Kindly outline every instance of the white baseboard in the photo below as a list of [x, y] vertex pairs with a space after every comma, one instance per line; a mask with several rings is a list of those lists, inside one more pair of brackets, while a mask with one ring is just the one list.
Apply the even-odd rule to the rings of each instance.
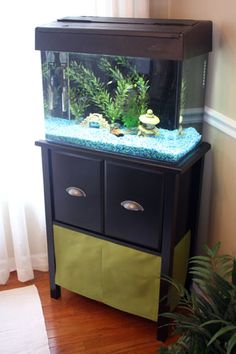
[[210, 125], [214, 127], [228, 135], [236, 139], [236, 121], [218, 112], [213, 109], [206, 106], [205, 108], [204, 121]]

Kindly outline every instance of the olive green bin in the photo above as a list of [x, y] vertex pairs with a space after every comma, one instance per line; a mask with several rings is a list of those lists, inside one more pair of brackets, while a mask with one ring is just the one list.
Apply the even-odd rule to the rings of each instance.
[[161, 263], [161, 257], [107, 241], [65, 228], [54, 225], [54, 235], [56, 266], [56, 275], [55, 280], [56, 284], [87, 297], [104, 303], [118, 309], [155, 321], [157, 321], [160, 285]]

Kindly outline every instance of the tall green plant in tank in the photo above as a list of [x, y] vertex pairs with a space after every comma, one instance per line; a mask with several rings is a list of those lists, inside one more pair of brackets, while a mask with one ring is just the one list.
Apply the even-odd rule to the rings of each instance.
[[190, 258], [190, 273], [193, 277], [193, 286], [190, 291], [181, 286], [180, 284], [166, 276], [167, 281], [176, 288], [180, 296], [179, 304], [175, 312], [161, 315], [172, 320], [175, 327], [175, 331], [181, 335], [178, 341], [168, 347], [164, 347], [160, 348], [159, 353], [188, 354], [203, 354], [207, 353], [212, 354], [236, 354], [236, 260], [228, 255], [219, 255], [220, 242], [212, 248], [205, 247], [205, 255]]
[[138, 117], [148, 109], [148, 83], [144, 76], [138, 73], [135, 67], [133, 67], [127, 59], [120, 57], [115, 58], [112, 62], [107, 57], [102, 57], [98, 63], [98, 67], [108, 80], [106, 82], [94, 73], [92, 69], [81, 63], [76, 61], [72, 62], [67, 70], [67, 74], [69, 78], [79, 90], [81, 90], [90, 102], [91, 106], [95, 106], [111, 123], [121, 120], [126, 127], [138, 126]]
[[86, 109], [89, 105], [88, 99], [87, 98], [85, 94], [81, 91], [75, 88], [69, 88], [68, 93], [70, 100], [70, 108], [71, 112], [74, 116], [76, 120], [80, 121], [82, 118]]
[[126, 127], [132, 127], [137, 126], [139, 122], [138, 117], [142, 114], [146, 112], [148, 107], [148, 82], [143, 75], [139, 74], [135, 66], [131, 64], [129, 59], [125, 57], [117, 57], [115, 67], [106, 57], [102, 57], [100, 61], [99, 66], [101, 70], [105, 72], [110, 80], [112, 80], [108, 82], [112, 82], [116, 83], [117, 87], [115, 91], [115, 96], [117, 99], [121, 117], [121, 119]]

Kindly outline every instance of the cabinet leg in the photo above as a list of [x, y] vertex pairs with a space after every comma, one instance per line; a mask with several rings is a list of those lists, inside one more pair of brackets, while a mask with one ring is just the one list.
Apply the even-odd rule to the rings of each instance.
[[61, 287], [55, 284], [55, 286], [51, 287], [50, 290], [50, 294], [51, 298], [57, 299], [61, 297]]
[[169, 285], [166, 281], [162, 280], [161, 279], [160, 286], [160, 291], [159, 306], [159, 310], [157, 322], [157, 339], [164, 342], [168, 337], [170, 320], [167, 318], [162, 316], [162, 313], [170, 312], [170, 307], [168, 301]]
[[[162, 321], [158, 321], [157, 336], [157, 340], [160, 341], [164, 342], [167, 339], [168, 335], [168, 321], [165, 322], [167, 323], [159, 323]], [[166, 326], [164, 327], [159, 327], [162, 326], [164, 324], [166, 324]]]

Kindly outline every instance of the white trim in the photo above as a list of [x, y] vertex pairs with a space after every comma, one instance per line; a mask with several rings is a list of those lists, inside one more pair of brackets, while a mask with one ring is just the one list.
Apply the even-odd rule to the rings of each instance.
[[184, 124], [188, 124], [188, 125], [201, 123], [203, 119], [204, 108], [189, 108], [187, 109], [183, 109], [181, 113], [184, 119]]
[[211, 108], [206, 106], [205, 109], [204, 121], [210, 125], [214, 127], [232, 137], [236, 139], [236, 121], [218, 112]]
[[191, 108], [183, 109], [183, 114], [192, 115], [203, 114], [204, 110], [202, 107], [200, 108]]

